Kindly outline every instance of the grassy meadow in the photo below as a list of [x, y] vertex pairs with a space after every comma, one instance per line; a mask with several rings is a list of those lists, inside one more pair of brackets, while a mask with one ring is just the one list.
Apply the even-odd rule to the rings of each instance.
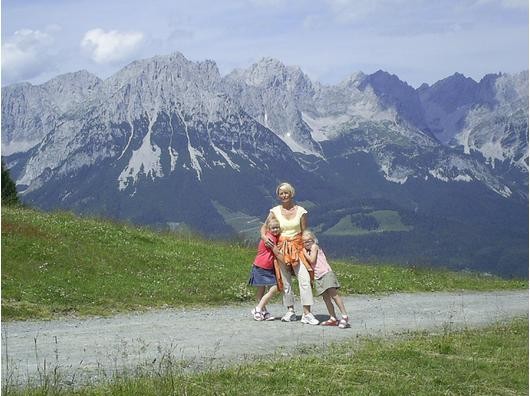
[[332, 236], [363, 235], [380, 232], [397, 231], [410, 231], [413, 227], [403, 224], [399, 214], [397, 211], [389, 210], [380, 210], [376, 211], [370, 212], [365, 215], [371, 216], [377, 221], [378, 227], [372, 230], [368, 230], [356, 225], [351, 221], [360, 215], [349, 215], [342, 218], [332, 227], [326, 230], [324, 234]]
[[[2, 320], [33, 319], [67, 315], [107, 315], [124, 311], [168, 307], [199, 306], [213, 306], [253, 301], [255, 291], [246, 284], [255, 251], [236, 242], [217, 242], [186, 234], [163, 233], [130, 225], [92, 218], [81, 218], [66, 212], [47, 213], [20, 207], [2, 207]], [[460, 273], [441, 270], [386, 265], [370, 266], [332, 260], [331, 264], [341, 281], [343, 294], [428, 291], [512, 289], [529, 287], [527, 280], [507, 280], [475, 273]]]

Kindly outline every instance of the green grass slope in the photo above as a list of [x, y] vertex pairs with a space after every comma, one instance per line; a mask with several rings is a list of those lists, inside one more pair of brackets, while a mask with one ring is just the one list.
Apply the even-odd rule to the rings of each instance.
[[[80, 218], [68, 213], [48, 213], [17, 207], [2, 207], [2, 320], [41, 318], [70, 314], [83, 315], [104, 315], [122, 311], [167, 307], [221, 305], [254, 300], [254, 290], [246, 285], [255, 250], [232, 243], [210, 241], [184, 234], [159, 233], [147, 229], [90, 218]], [[508, 280], [475, 274], [384, 265], [379, 266], [355, 265], [344, 262], [331, 262], [342, 284], [342, 294], [379, 293], [402, 291], [473, 290], [528, 288], [527, 280]]]

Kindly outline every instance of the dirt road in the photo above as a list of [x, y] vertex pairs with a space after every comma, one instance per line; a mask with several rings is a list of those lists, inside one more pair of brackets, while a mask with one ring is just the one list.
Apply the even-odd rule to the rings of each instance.
[[[184, 360], [191, 367], [199, 367], [220, 362], [231, 362], [272, 353], [288, 353], [297, 347], [308, 345], [321, 345], [358, 336], [384, 336], [405, 331], [453, 329], [482, 326], [514, 317], [528, 315], [528, 290], [517, 291], [395, 294], [383, 296], [365, 295], [346, 297], [345, 301], [353, 327], [343, 330], [338, 328], [304, 325], [299, 322], [284, 323], [278, 320], [270, 322], [255, 322], [250, 315], [251, 305], [189, 310], [177, 309], [120, 315], [108, 318], [71, 319], [63, 320], [14, 322], [2, 324], [2, 382], [26, 384], [30, 381], [42, 381], [43, 375], [53, 376], [57, 373], [63, 382], [77, 384], [99, 380], [122, 370], [134, 370], [140, 367], [154, 370], [169, 357], [173, 360]], [[324, 320], [326, 311], [322, 299], [317, 299], [313, 310], [319, 320]], [[285, 312], [281, 305], [271, 305], [268, 310], [279, 316]], [[302, 311], [298, 308], [298, 320]]]

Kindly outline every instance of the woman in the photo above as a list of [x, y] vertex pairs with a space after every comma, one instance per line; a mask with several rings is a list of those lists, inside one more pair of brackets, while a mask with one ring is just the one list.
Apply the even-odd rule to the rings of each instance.
[[275, 219], [280, 223], [281, 233], [278, 242], [278, 246], [284, 258], [284, 263], [275, 263], [277, 267], [278, 289], [283, 291], [283, 301], [288, 310], [281, 320], [286, 322], [296, 320], [296, 315], [294, 309], [294, 294], [292, 290], [291, 273], [295, 274], [298, 280], [301, 301], [303, 308], [302, 323], [314, 325], [319, 325], [318, 321], [311, 312], [313, 301], [311, 282], [313, 271], [303, 252], [302, 232], [307, 228], [307, 211], [293, 201], [295, 190], [290, 184], [284, 182], [277, 186], [276, 193], [281, 204], [271, 209], [269, 214], [261, 229], [261, 238], [268, 247], [272, 248], [275, 243], [266, 236], [267, 229], [266, 225], [271, 219]]

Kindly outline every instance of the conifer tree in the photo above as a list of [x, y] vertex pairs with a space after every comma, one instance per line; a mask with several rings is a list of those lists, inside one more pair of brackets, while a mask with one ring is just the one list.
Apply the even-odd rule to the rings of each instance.
[[4, 164], [3, 159], [1, 162], [1, 203], [4, 205], [10, 205], [19, 204], [20, 202], [17, 194], [16, 185], [10, 176], [9, 171]]

